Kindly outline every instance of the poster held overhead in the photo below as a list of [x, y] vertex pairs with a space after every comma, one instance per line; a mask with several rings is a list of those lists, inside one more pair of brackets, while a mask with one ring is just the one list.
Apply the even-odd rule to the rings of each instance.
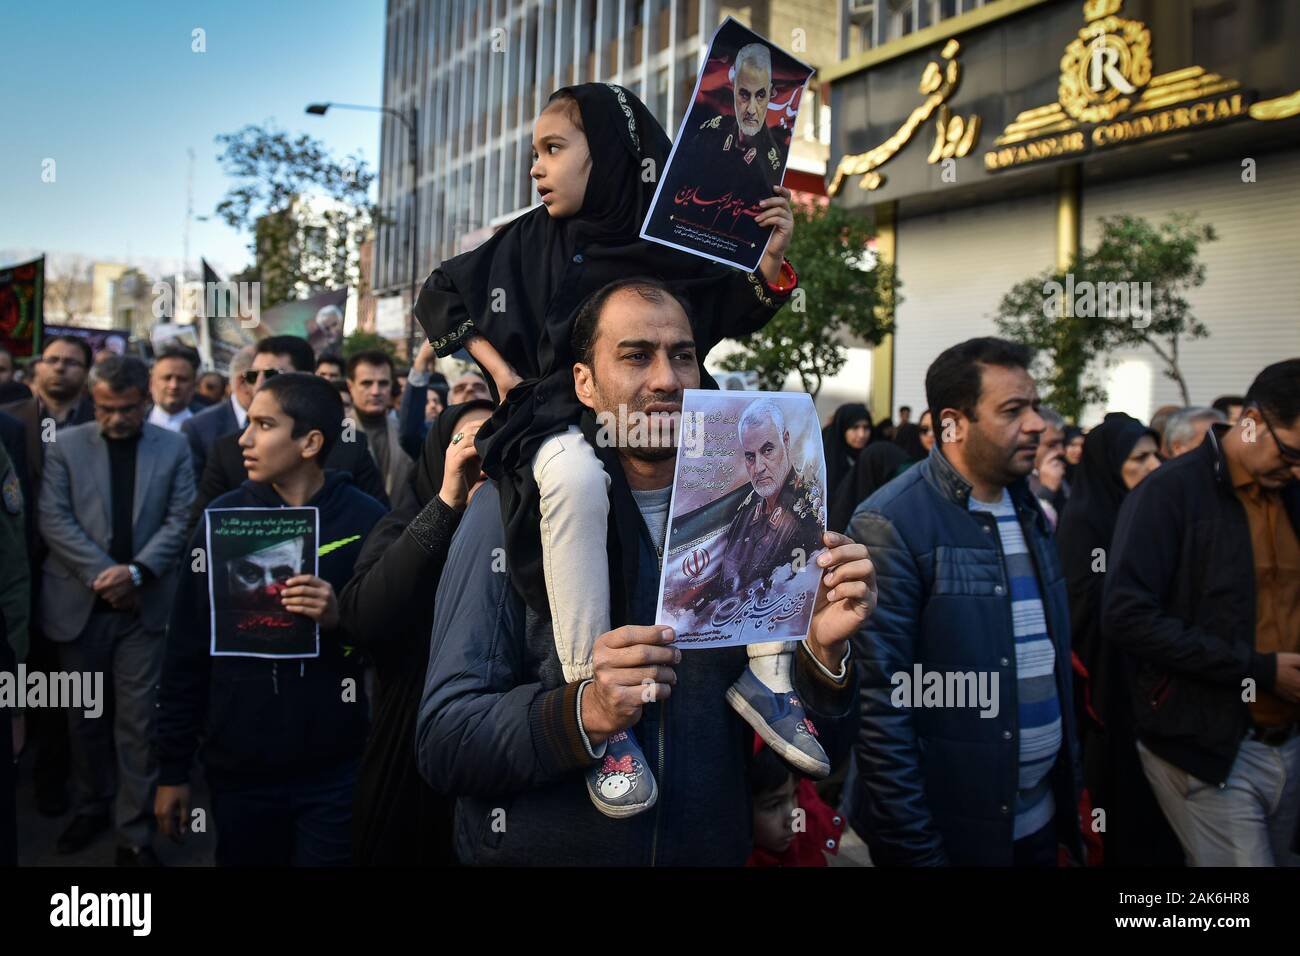
[[826, 525], [824, 456], [815, 405], [805, 393], [725, 392], [689, 389], [685, 392], [656, 622], [674, 628], [677, 647], [696, 648], [801, 640], [807, 636], [821, 575], [814, 559], [824, 547], [822, 537]]
[[761, 200], [775, 196], [774, 187], [783, 182], [803, 88], [814, 70], [728, 16], [714, 34], [689, 107], [682, 122], [641, 231], [641, 237], [750, 272], [757, 268], [773, 229], [756, 225]]
[[213, 656], [240, 656], [270, 658], [313, 658], [319, 656], [319, 625], [309, 617], [285, 610], [280, 599], [287, 580], [298, 575], [318, 575], [319, 510], [314, 507], [296, 508], [247, 508], [209, 509], [205, 512], [207, 543], [211, 633], [210, 652]]

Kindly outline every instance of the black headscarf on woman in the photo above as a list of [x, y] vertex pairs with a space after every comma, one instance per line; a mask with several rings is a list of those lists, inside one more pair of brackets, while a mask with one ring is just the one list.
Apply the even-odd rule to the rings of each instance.
[[399, 508], [406, 510], [413, 504], [415, 509], [407, 520], [411, 520], [419, 510], [440, 491], [443, 483], [447, 453], [458, 424], [465, 414], [477, 410], [492, 412], [495, 406], [489, 400], [477, 400], [450, 406], [438, 415], [423, 446], [421, 457], [412, 476], [409, 490], [414, 494], [414, 502], [399, 501]]
[[1062, 516], [1062, 527], [1057, 536], [1064, 530], [1066, 516], [1073, 512], [1071, 523], [1082, 523], [1091, 529], [1090, 538], [1103, 542], [1098, 546], [1109, 547], [1120, 507], [1127, 492], [1122, 476], [1122, 466], [1142, 436], [1149, 436], [1158, 441], [1156, 433], [1132, 417], [1119, 412], [1108, 414], [1103, 422], [1092, 430], [1085, 439], [1082, 459], [1076, 469], [1068, 504]]
[[339, 595], [340, 616], [375, 669], [378, 690], [371, 702], [371, 731], [358, 775], [353, 812], [353, 861], [359, 865], [454, 864], [451, 834], [452, 808], [450, 799], [434, 792], [420, 776], [415, 761], [415, 725], [427, 666], [436, 589], [458, 519], [447, 505], [431, 505], [435, 519], [418, 538], [406, 530], [441, 490], [447, 450], [463, 416], [476, 409], [491, 412], [493, 405], [484, 400], [447, 407], [427, 434], [415, 473], [396, 497], [397, 507], [370, 531], [355, 565], [353, 577]]
[[[1064, 430], [1064, 446], [1068, 451], [1068, 447], [1073, 440], [1084, 435], [1083, 429], [1074, 425], [1067, 425]], [[1069, 462], [1068, 458], [1065, 459], [1065, 481], [1071, 488], [1073, 487], [1078, 466]]]
[[869, 445], [862, 451], [854, 465], [837, 486], [830, 498], [831, 505], [828, 514], [828, 530], [844, 533], [857, 505], [915, 463], [904, 450], [889, 441]]
[[921, 433], [919, 425], [909, 422], [897, 427], [893, 443], [904, 450], [915, 462], [923, 461], [929, 453], [921, 442]]
[[1119, 512], [1128, 491], [1122, 477], [1123, 465], [1143, 435], [1158, 440], [1154, 432], [1125, 413], [1111, 413], [1086, 436], [1082, 458], [1056, 533], [1068, 590], [1072, 645], [1078, 676], [1074, 683], [1076, 720], [1083, 749], [1084, 775], [1093, 806], [1126, 806], [1123, 821], [1117, 815], [1103, 838], [1107, 865], [1177, 865], [1182, 861], [1178, 846], [1151, 793], [1136, 754], [1127, 656], [1105, 637], [1102, 628], [1102, 604], [1105, 575], [1097, 562], [1108, 558]]
[[862, 449], [856, 449], [849, 445], [845, 439], [846, 430], [863, 421], [870, 427], [870, 417], [865, 405], [860, 403], [848, 403], [840, 406], [834, 412], [831, 423], [822, 430], [822, 439], [826, 464], [827, 488], [832, 490], [836, 488], [855, 463]]

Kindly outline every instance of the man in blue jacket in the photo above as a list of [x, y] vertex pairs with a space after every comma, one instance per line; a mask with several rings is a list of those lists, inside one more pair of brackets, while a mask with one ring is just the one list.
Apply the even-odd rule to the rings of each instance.
[[877, 491], [855, 510], [848, 533], [870, 549], [880, 582], [881, 605], [854, 642], [860, 680], [861, 722], [854, 750], [857, 778], [849, 801], [851, 821], [879, 865], [1057, 865], [1059, 844], [1082, 858], [1077, 807], [1081, 781], [1071, 705], [1071, 648], [1066, 587], [1044, 514], [1027, 484], [1044, 426], [1027, 348], [1003, 340], [977, 337], [941, 353], [926, 373], [927, 396], [940, 438], [925, 461]]
[[[189, 771], [200, 740], [217, 832], [216, 862], [220, 865], [346, 865], [350, 859], [351, 803], [367, 725], [361, 666], [340, 623], [336, 594], [348, 581], [365, 536], [386, 512], [378, 502], [354, 488], [347, 473], [324, 470], [322, 463], [341, 435], [343, 412], [338, 392], [325, 380], [306, 373], [285, 373], [262, 382], [248, 409], [248, 426], [240, 439], [250, 480], [212, 502], [210, 508], [319, 508], [319, 574], [290, 576], [281, 597], [284, 608], [316, 621], [320, 627], [319, 657], [296, 660], [210, 655], [208, 562], [189, 562], [176, 593], [158, 699], [159, 784], [154, 809], [163, 833], [178, 841], [190, 821]], [[191, 538], [191, 556], [206, 548], [204, 522]]]
[[[496, 488], [486, 484], [470, 503], [454, 541], [437, 593], [429, 668], [417, 728], [417, 751], [421, 772], [434, 788], [457, 797], [455, 839], [458, 856], [465, 863], [527, 865], [743, 865], [751, 850], [751, 813], [747, 772], [754, 732], [728, 705], [724, 694], [748, 664], [745, 647], [682, 651], [673, 647], [671, 629], [653, 626], [676, 453], [673, 448], [597, 447], [611, 476], [612, 511], [630, 510], [631, 535], [611, 538], [615, 628], [595, 638], [592, 679], [565, 683], [549, 625], [527, 611], [505, 572], [504, 536]], [[679, 412], [684, 388], [700, 384], [693, 334], [684, 306], [653, 280], [622, 279], [593, 294], [574, 321], [575, 383], [578, 396], [594, 413]], [[829, 532], [818, 564], [826, 570], [809, 634], [795, 654], [793, 684], [831, 755], [853, 708], [856, 689], [848, 662], [849, 640], [875, 604], [874, 574], [865, 548]], [[587, 794], [584, 771], [597, 764], [611, 738], [624, 731], [635, 732], [656, 777], [659, 798], [652, 808], [634, 817], [613, 820], [597, 810]]]

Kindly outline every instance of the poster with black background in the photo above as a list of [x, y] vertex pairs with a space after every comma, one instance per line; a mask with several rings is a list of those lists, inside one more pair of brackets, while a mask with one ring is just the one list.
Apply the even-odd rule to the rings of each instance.
[[319, 656], [319, 629], [316, 621], [284, 609], [280, 599], [287, 580], [297, 575], [317, 573], [318, 509], [314, 508], [262, 508], [209, 509], [205, 512], [209, 567], [208, 583], [211, 612], [211, 655], [216, 656], [243, 656], [273, 658], [307, 658]]
[[759, 265], [772, 230], [755, 224], [760, 201], [775, 195], [773, 188], [783, 182], [803, 88], [814, 70], [729, 17], [715, 31], [689, 107], [683, 120], [641, 232], [641, 237], [751, 272]]

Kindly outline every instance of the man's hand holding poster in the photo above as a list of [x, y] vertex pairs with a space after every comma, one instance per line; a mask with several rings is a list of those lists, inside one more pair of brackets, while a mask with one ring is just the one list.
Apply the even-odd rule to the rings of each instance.
[[292, 579], [317, 573], [318, 508], [266, 508], [208, 509], [206, 513], [209, 566], [208, 582], [211, 613], [211, 655], [216, 656], [244, 656], [274, 658], [307, 658], [319, 656], [319, 627], [312, 618], [286, 610], [281, 595]]
[[821, 550], [826, 521], [824, 458], [814, 404], [808, 394], [686, 390], [684, 399], [679, 446], [670, 511], [668, 542], [662, 566], [657, 623], [673, 627], [678, 647], [718, 647], [761, 642], [800, 640], [806, 638], [822, 573], [814, 561]]
[[715, 32], [694, 93], [642, 229], [642, 237], [748, 271], [757, 269], [771, 233], [771, 226], [757, 226], [758, 203], [775, 195], [773, 188], [783, 182], [802, 91], [813, 70], [729, 17]]

